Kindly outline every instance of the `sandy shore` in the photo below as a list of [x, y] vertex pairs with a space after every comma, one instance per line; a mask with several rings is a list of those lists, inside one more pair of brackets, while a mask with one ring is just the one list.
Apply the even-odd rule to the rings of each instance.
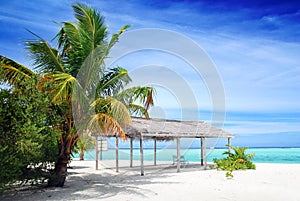
[[[257, 164], [257, 170], [235, 171], [233, 179], [226, 179], [224, 171], [208, 170], [202, 170], [198, 164], [191, 164], [185, 168], [183, 168], [181, 173], [177, 173], [175, 167], [170, 162], [162, 163], [157, 166], [153, 166], [151, 161], [146, 163], [148, 165], [145, 169], [145, 176], [140, 176], [139, 167], [129, 168], [128, 161], [120, 161], [120, 173], [116, 173], [114, 167], [114, 161], [105, 161], [99, 166], [99, 170], [95, 170], [95, 161], [76, 161], [72, 161], [65, 187], [61, 188], [50, 188], [38, 189], [27, 191], [12, 192], [1, 197], [1, 200], [32, 200], [36, 201], [49, 200], [96, 200], [113, 201], [166, 200], [174, 201], [181, 200], [222, 201], [226, 200], [235, 201], [281, 201], [285, 200], [292, 201], [300, 201], [300, 195], [299, 187], [300, 179], [300, 164]], [[138, 161], [134, 161], [134, 165], [138, 165]]]

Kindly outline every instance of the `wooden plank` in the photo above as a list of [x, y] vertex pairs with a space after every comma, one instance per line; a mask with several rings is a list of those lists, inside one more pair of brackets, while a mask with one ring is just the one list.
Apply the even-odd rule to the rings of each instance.
[[177, 172], [178, 172], [182, 171], [180, 169], [180, 138], [176, 138], [177, 142]]
[[133, 167], [133, 138], [130, 138], [130, 167]]
[[140, 141], [140, 153], [141, 167], [141, 176], [144, 176], [144, 162], [143, 147], [143, 138], [141, 134]]
[[108, 141], [107, 140], [103, 140], [101, 136], [100, 140], [98, 138], [98, 141], [100, 141], [100, 145], [99, 143], [98, 145], [98, 149], [101, 151], [107, 151], [108, 149]]
[[116, 172], [119, 172], [119, 158], [118, 145], [118, 137], [116, 137]]

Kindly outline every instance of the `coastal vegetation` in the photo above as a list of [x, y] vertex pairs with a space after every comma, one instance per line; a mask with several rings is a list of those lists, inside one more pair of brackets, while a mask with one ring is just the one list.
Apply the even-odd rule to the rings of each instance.
[[227, 157], [226, 158], [218, 159], [213, 159], [214, 165], [211, 166], [211, 168], [221, 169], [226, 171], [226, 177], [231, 178], [233, 177], [232, 171], [237, 170], [255, 169], [256, 168], [255, 164], [252, 163], [252, 160], [255, 155], [252, 153], [246, 153], [247, 147], [235, 147], [230, 145], [226, 145], [234, 151], [227, 151], [222, 154], [227, 155]]
[[77, 143], [78, 153], [79, 151], [80, 160], [84, 160], [84, 156], [85, 152], [86, 151], [90, 150], [94, 148], [96, 144], [96, 139], [89, 135], [89, 133], [85, 132], [80, 135], [79, 134], [79, 138]]
[[53, 169], [53, 165], [57, 157], [57, 140], [59, 136], [59, 131], [54, 129], [50, 126], [58, 123], [63, 120], [51, 106], [51, 101], [48, 95], [35, 88], [38, 81], [38, 77], [32, 75], [32, 79], [25, 80], [19, 83], [10, 89], [1, 89], [0, 94], [0, 125], [1, 123], [0, 130], [1, 135], [0, 142], [0, 190], [5, 184], [17, 182], [29, 182], [33, 184], [37, 182], [49, 179], [51, 175], [50, 170]]
[[[82, 4], [76, 4], [72, 6], [76, 22], [62, 22], [58, 33], [50, 43], [34, 33], [34, 39], [26, 41], [26, 48], [33, 62], [34, 71], [8, 58], [0, 56], [1, 101], [2, 105], [0, 117], [1, 131], [0, 150], [1, 154], [0, 159], [1, 164], [0, 187], [16, 181], [39, 181], [44, 180], [48, 181], [48, 186], [56, 186], [60, 187], [64, 185], [67, 173], [67, 165], [83, 131], [88, 128], [89, 132], [94, 135], [105, 135], [112, 132], [122, 138], [126, 137], [122, 127], [130, 122], [132, 113], [148, 117], [148, 107], [153, 104], [153, 97], [154, 89], [150, 87], [138, 87], [123, 89], [131, 80], [126, 69], [119, 67], [106, 67], [105, 61], [111, 49], [118, 41], [121, 34], [129, 28], [129, 26], [122, 27], [118, 33], [112, 34], [110, 38], [102, 15], [97, 10]], [[56, 48], [50, 45], [56, 42]]]

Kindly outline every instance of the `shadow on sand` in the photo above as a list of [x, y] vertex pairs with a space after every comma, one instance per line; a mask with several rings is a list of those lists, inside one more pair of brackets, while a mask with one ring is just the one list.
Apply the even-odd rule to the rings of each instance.
[[[146, 165], [144, 168], [145, 172], [145, 176], [140, 176], [140, 167], [138, 166], [134, 167], [120, 166], [120, 172], [116, 173], [114, 168], [111, 166], [96, 171], [89, 166], [81, 165], [73, 165], [69, 170], [67, 179], [64, 188], [34, 188], [27, 190], [21, 190], [12, 191], [1, 196], [1, 200], [47, 200], [51, 201], [58, 200], [76, 200], [101, 199], [113, 197], [119, 193], [132, 194], [138, 195], [142, 198], [146, 198], [146, 190], [142, 187], [145, 185], [165, 184], [180, 183], [180, 181], [172, 182], [168, 182], [168, 179], [161, 181], [162, 178], [172, 177], [177, 171], [176, 165], [174, 165], [170, 164], [160, 164], [156, 166], [152, 165]], [[187, 164], [186, 167], [181, 169], [182, 172], [193, 171], [200, 171], [204, 169], [198, 164]], [[155, 192], [150, 192], [147, 189], [147, 195], [155, 195]], [[156, 180], [160, 179], [160, 181]]]

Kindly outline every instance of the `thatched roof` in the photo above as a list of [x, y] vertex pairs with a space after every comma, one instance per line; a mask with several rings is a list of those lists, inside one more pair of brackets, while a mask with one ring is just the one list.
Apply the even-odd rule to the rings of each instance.
[[203, 121], [187, 121], [171, 120], [157, 119], [151, 118], [153, 119], [148, 119], [133, 117], [131, 124], [125, 127], [125, 132], [128, 137], [133, 138], [140, 138], [142, 133], [143, 138], [156, 138], [159, 140], [171, 140], [178, 137], [183, 138], [198, 138], [202, 137], [211, 138], [226, 138], [230, 137], [231, 138], [235, 136], [221, 129], [211, 125]]

